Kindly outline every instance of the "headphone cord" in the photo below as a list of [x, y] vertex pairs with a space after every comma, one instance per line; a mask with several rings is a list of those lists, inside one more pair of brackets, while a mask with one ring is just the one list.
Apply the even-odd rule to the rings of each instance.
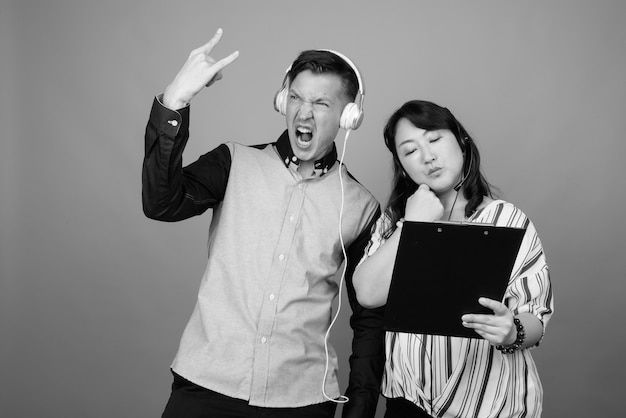
[[342, 174], [343, 163], [347, 146], [347, 141], [351, 130], [349, 128], [346, 132], [344, 139], [344, 144], [339, 165], [339, 178], [341, 193], [341, 203], [339, 215], [339, 225], [338, 229], [341, 246], [344, 259], [344, 265], [340, 280], [337, 310], [325, 335], [324, 343], [326, 363], [324, 375], [322, 383], [322, 392], [325, 398], [331, 401], [340, 404], [348, 403], [349, 398], [344, 395], [342, 395], [337, 399], [330, 398], [326, 393], [325, 388], [329, 367], [328, 338], [331, 330], [338, 317], [341, 307], [341, 299], [343, 284], [347, 268], [347, 254], [342, 232], [342, 220], [343, 216], [345, 195]]
[[450, 221], [451, 219], [452, 214], [458, 198], [458, 195], [459, 193], [457, 189], [456, 193], [455, 198], [453, 202], [453, 204], [450, 210], [449, 215], [447, 220]]

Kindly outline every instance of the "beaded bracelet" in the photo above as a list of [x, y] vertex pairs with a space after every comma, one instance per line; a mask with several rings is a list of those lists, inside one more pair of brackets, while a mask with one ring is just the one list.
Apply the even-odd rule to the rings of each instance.
[[504, 354], [511, 354], [518, 350], [522, 348], [522, 345], [525, 339], [525, 333], [524, 328], [521, 322], [518, 318], [513, 318], [515, 326], [517, 331], [517, 335], [516, 339], [513, 344], [507, 346], [499, 345], [495, 348], [500, 351]]

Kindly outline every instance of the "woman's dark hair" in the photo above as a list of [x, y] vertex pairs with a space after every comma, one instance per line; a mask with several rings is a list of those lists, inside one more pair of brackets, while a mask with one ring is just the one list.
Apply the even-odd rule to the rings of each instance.
[[391, 115], [384, 129], [384, 139], [387, 147], [393, 155], [393, 173], [392, 190], [385, 211], [391, 222], [388, 229], [382, 235], [388, 237], [396, 229], [396, 222], [404, 216], [407, 199], [417, 190], [418, 186], [405, 172], [398, 158], [395, 141], [396, 127], [401, 119], [405, 119], [416, 127], [429, 131], [447, 129], [453, 133], [464, 155], [463, 172], [464, 179], [463, 184], [464, 195], [468, 202], [465, 208], [465, 216], [469, 217], [483, 201], [483, 196], [493, 197], [490, 185], [480, 171], [480, 157], [478, 149], [473, 140], [462, 125], [448, 109], [427, 101], [413, 100], [405, 103]]
[[288, 75], [289, 83], [293, 81], [300, 72], [308, 70], [316, 74], [330, 73], [338, 75], [342, 80], [344, 91], [349, 101], [353, 101], [356, 97], [359, 89], [359, 84], [357, 76], [352, 67], [342, 58], [338, 55], [330, 51], [322, 50], [307, 50], [300, 53], [290, 68]]

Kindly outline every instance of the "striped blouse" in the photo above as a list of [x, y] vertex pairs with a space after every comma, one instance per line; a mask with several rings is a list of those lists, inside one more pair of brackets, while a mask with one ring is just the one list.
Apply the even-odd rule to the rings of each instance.
[[[384, 396], [390, 398], [402, 397], [416, 404], [433, 416], [445, 418], [484, 417], [539, 417], [541, 413], [543, 391], [536, 367], [529, 349], [519, 350], [512, 354], [503, 354], [486, 340], [456, 337], [426, 335], [394, 332], [386, 332], [386, 356], [385, 371], [381, 391]], [[523, 227], [526, 231], [504, 297], [504, 302], [514, 314], [532, 313], [543, 323], [544, 331], [553, 311], [552, 289], [543, 249], [535, 228], [523, 212], [508, 202], [495, 200], [469, 218], [469, 222], [488, 223], [500, 226]], [[378, 221], [362, 261], [373, 254], [384, 241], [381, 234], [390, 220], [383, 215]]]

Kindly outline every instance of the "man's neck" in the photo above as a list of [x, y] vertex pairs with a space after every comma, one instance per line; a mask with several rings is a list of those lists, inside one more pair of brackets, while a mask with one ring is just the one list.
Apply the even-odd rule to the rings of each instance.
[[304, 178], [310, 177], [314, 172], [314, 162], [312, 161], [300, 161], [300, 163], [297, 170], [300, 175]]

